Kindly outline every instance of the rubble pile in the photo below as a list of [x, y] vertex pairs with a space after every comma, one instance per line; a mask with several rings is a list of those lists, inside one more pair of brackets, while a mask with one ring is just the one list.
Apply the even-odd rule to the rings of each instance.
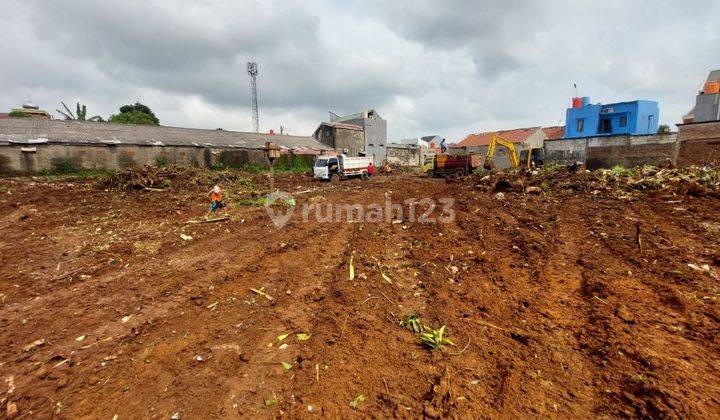
[[612, 188], [629, 192], [636, 191], [659, 190], [668, 190], [683, 195], [720, 197], [720, 167], [712, 166], [676, 168], [660, 168], [652, 166], [644, 166], [632, 169], [617, 168], [597, 170], [595, 174], [601, 183]]
[[605, 193], [625, 198], [647, 191], [662, 190], [683, 195], [720, 197], [720, 167], [713, 166], [674, 168], [661, 168], [647, 165], [629, 169], [620, 167], [590, 171], [581, 166], [574, 165], [569, 167], [553, 166], [530, 172], [514, 170], [474, 175], [473, 180], [476, 188], [490, 192], [538, 193], [544, 191], [555, 191], [570, 190], [576, 192], [586, 192], [594, 195]]

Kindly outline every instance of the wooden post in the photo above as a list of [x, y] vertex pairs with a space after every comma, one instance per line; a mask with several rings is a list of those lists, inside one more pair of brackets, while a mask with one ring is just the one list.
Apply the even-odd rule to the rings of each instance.
[[266, 142], [265, 147], [266, 151], [265, 152], [268, 158], [270, 166], [270, 194], [274, 193], [274, 165], [275, 159], [280, 156], [280, 151], [275, 142]]

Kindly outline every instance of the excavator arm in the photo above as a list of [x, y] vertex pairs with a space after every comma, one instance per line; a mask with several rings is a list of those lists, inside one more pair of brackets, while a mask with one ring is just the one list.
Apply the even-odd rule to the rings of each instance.
[[498, 144], [507, 148], [508, 150], [508, 154], [512, 167], [520, 167], [520, 158], [516, 148], [514, 144], [510, 141], [494, 134], [493, 134], [488, 148], [488, 152], [485, 161], [484, 165], [483, 165], [485, 169], [489, 170], [494, 168], [493, 160], [496, 148]]

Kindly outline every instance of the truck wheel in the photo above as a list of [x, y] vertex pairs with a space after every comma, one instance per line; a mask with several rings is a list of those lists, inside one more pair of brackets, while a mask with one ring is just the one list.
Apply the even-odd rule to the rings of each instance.
[[330, 177], [330, 182], [337, 182], [341, 179], [340, 178], [339, 174], [335, 173], [333, 173]]
[[460, 170], [456, 171], [455, 175], [457, 178], [461, 178], [465, 176], [466, 175], [464, 170]]
[[432, 170], [427, 170], [429, 171], [425, 171], [427, 172], [425, 173], [427, 177], [434, 177], [434, 171]]

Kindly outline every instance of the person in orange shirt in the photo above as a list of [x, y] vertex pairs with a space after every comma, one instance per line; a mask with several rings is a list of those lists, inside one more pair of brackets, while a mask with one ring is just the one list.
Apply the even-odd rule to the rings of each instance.
[[208, 194], [211, 200], [210, 208], [208, 213], [205, 218], [207, 218], [213, 213], [218, 210], [225, 208], [225, 204], [222, 202], [222, 198], [220, 193], [221, 191], [219, 186], [215, 185], [209, 192]]

